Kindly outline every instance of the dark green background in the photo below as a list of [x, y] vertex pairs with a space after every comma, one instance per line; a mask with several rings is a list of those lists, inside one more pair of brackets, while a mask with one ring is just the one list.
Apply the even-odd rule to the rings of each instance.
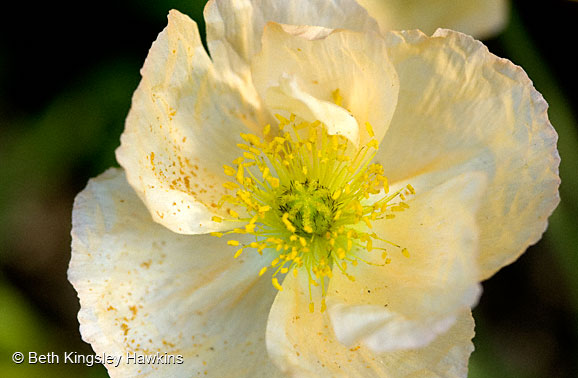
[[[63, 365], [14, 365], [9, 358], [16, 351], [92, 353], [90, 347], [81, 341], [76, 316], [79, 307], [75, 292], [65, 278], [70, 252], [70, 232], [72, 200], [90, 178], [115, 165], [114, 155], [133, 92], [139, 81], [139, 70], [151, 44], [166, 24], [168, 9], [175, 8], [190, 15], [204, 28], [201, 15], [204, 1], [115, 1], [106, 0], [97, 2], [16, 2], [3, 5], [0, 32], [0, 376], [12, 377], [106, 376], [104, 368]], [[492, 51], [522, 66], [550, 105], [549, 115], [560, 136], [562, 203], [550, 221], [550, 226], [543, 240], [529, 250], [514, 264], [505, 268], [484, 284], [484, 293], [474, 313], [477, 323], [476, 349], [471, 360], [470, 377], [578, 377], [578, 142], [575, 111], [578, 107], [578, 63], [575, 57], [578, 14], [578, 2], [559, 0], [530, 5], [526, 0], [514, 2], [508, 29], [496, 38], [486, 42]]]

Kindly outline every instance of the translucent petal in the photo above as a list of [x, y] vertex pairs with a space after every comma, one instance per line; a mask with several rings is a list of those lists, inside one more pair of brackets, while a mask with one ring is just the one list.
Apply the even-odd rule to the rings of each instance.
[[169, 16], [169, 24], [154, 43], [142, 69], [142, 79], [135, 93], [117, 154], [117, 159], [126, 171], [128, 180], [148, 208], [154, 220], [175, 232], [187, 234], [204, 233], [231, 227], [230, 223], [218, 223], [210, 221], [214, 215], [223, 215], [225, 209], [218, 210], [217, 205], [224, 191], [222, 184], [228, 179], [223, 172], [223, 164], [230, 164], [238, 155], [233, 146], [241, 141], [240, 133], [258, 129], [261, 125], [259, 111], [252, 103], [246, 101], [238, 87], [218, 75], [201, 43], [196, 24], [186, 16], [172, 10]]
[[[311, 122], [317, 120], [326, 123], [329, 134], [340, 134], [349, 138], [355, 144], [368, 142], [370, 138], [365, 123], [369, 122], [373, 127], [377, 141], [382, 138], [386, 131], [395, 109], [398, 91], [397, 75], [389, 62], [384, 42], [380, 36], [374, 33], [365, 34], [342, 30], [337, 30], [327, 34], [307, 33], [308, 27], [294, 28], [271, 23], [266, 28], [263, 37], [263, 49], [253, 60], [252, 69], [255, 86], [266, 104], [273, 110], [283, 110], [292, 112]], [[314, 35], [317, 39], [307, 39], [303, 35]]]
[[456, 314], [456, 320], [454, 325], [424, 348], [375, 353], [362, 344], [345, 346], [336, 339], [329, 321], [327, 312], [321, 313], [318, 308], [314, 313], [309, 312], [309, 300], [306, 277], [288, 275], [283, 284], [283, 291], [278, 294], [272, 308], [267, 329], [267, 348], [272, 359], [281, 370], [289, 376], [310, 377], [420, 377], [467, 377], [467, 366], [469, 357], [473, 349], [472, 341], [474, 324], [470, 311], [466, 309]]
[[436, 29], [441, 27], [456, 30], [473, 36], [480, 39], [491, 37], [500, 32], [506, 25], [508, 18], [508, 0], [412, 0], [359, 0], [359, 3], [367, 9], [371, 16], [375, 18], [384, 32], [394, 30], [420, 29], [430, 36]]
[[[74, 204], [72, 239], [72, 257], [69, 269], [69, 278], [78, 293], [81, 305], [79, 316], [81, 334], [97, 353], [124, 357], [118, 367], [107, 365], [108, 372], [115, 377], [140, 376], [188, 376], [205, 375], [219, 377], [274, 377], [278, 372], [269, 360], [265, 348], [265, 329], [268, 312], [276, 292], [269, 280], [257, 274], [264, 261], [256, 254], [241, 255], [237, 260], [232, 257], [238, 247], [227, 246], [226, 240], [206, 235], [178, 235], [153, 222], [147, 210], [127, 182], [122, 171], [111, 169], [90, 182], [85, 190], [78, 195]], [[155, 355], [182, 355], [182, 363], [137, 364], [127, 360], [126, 355]]]
[[488, 52], [484, 45], [468, 36], [447, 30], [441, 30], [430, 38], [416, 31], [388, 34], [389, 54], [399, 75], [400, 89], [397, 107], [389, 129], [375, 159], [384, 166], [385, 172], [391, 182], [402, 181], [412, 182], [412, 177], [426, 173], [430, 174], [430, 185], [434, 186], [464, 172], [475, 171], [485, 172], [488, 178], [488, 187], [481, 201], [481, 206], [476, 218], [480, 231], [480, 253], [478, 258], [481, 278], [487, 278], [504, 266], [514, 261], [530, 245], [539, 240], [547, 225], [547, 219], [559, 202], [558, 191], [560, 180], [558, 176], [559, 157], [556, 147], [557, 135], [547, 117], [547, 104], [521, 68]]
[[[479, 173], [465, 173], [429, 190], [418, 178], [411, 183], [416, 192], [415, 199], [406, 201], [409, 206], [405, 211], [395, 212], [395, 218], [374, 221], [373, 230], [382, 240], [373, 243], [373, 251], [361, 253], [360, 257], [373, 265], [361, 262], [356, 266], [348, 266], [347, 273], [355, 278], [354, 283], [336, 268], [327, 292], [327, 306], [337, 338], [346, 345], [351, 346], [361, 342], [374, 351], [381, 352], [421, 347], [429, 343], [452, 326], [459, 312], [476, 304], [480, 291], [476, 258], [478, 248], [475, 215], [485, 188], [485, 176]], [[380, 248], [385, 248], [390, 263], [385, 265]], [[407, 249], [406, 256], [402, 251], [403, 247]], [[399, 248], [389, 243], [399, 244]]]

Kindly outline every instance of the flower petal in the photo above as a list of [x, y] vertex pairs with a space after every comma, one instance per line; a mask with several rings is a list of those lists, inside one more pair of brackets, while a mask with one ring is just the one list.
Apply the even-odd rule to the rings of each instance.
[[[276, 291], [267, 279], [259, 279], [257, 273], [264, 262], [259, 258], [241, 255], [240, 259], [233, 259], [234, 247], [227, 246], [223, 240], [206, 235], [185, 236], [173, 233], [152, 221], [148, 212], [126, 181], [122, 171], [111, 169], [89, 183], [86, 189], [78, 195], [74, 205], [72, 239], [72, 257], [69, 269], [69, 278], [79, 295], [81, 306], [79, 317], [81, 333], [85, 341], [91, 343], [96, 353], [123, 357], [119, 367], [107, 366], [110, 374], [117, 377], [140, 376], [192, 376], [196, 374], [220, 377], [258, 376], [267, 377], [277, 375], [277, 369], [268, 361], [264, 340], [267, 315]], [[182, 364], [143, 364], [127, 363], [126, 354], [155, 355], [182, 355]]]
[[320, 0], [316, 1], [302, 0], [283, 1], [265, 0], [210, 0], [205, 7], [204, 15], [207, 26], [207, 42], [211, 55], [220, 71], [235, 74], [250, 81], [249, 70], [252, 57], [261, 50], [261, 36], [266, 23], [272, 21], [285, 24], [320, 26], [328, 28], [342, 28], [359, 31], [379, 30], [376, 22], [368, 16], [367, 12], [354, 1], [350, 0]]
[[414, 0], [410, 1], [404, 0], [359, 0], [360, 5], [366, 8], [372, 17], [378, 21], [383, 31], [416, 29], [420, 29], [429, 35], [440, 27], [456, 30], [483, 39], [493, 36], [503, 30], [508, 20], [508, 7], [507, 0]]
[[558, 176], [559, 155], [556, 150], [557, 135], [547, 118], [547, 105], [521, 68], [488, 52], [484, 45], [463, 34], [441, 29], [431, 38], [417, 32], [389, 33], [387, 37], [390, 55], [400, 77], [400, 89], [398, 103], [391, 125], [375, 159], [383, 165], [390, 182], [411, 181], [414, 176], [429, 172], [432, 187], [464, 172], [481, 171], [487, 174], [489, 183], [476, 219], [480, 229], [480, 278], [487, 278], [503, 266], [512, 262], [530, 245], [539, 240], [547, 225], [547, 219], [559, 202], [558, 191], [560, 180]]
[[[374, 33], [359, 33], [343, 30], [336, 30], [320, 38], [311, 40], [302, 36], [319, 33], [307, 33], [307, 27], [301, 27], [298, 34], [295, 29], [269, 22], [263, 35], [263, 49], [253, 60], [252, 70], [254, 83], [265, 104], [274, 110], [285, 110], [294, 113], [310, 122], [317, 120], [325, 123], [330, 134], [340, 134], [349, 138], [355, 145], [360, 141], [364, 144], [371, 139], [365, 125], [366, 121], [372, 125], [378, 141], [384, 136], [391, 119], [397, 102], [398, 86], [397, 76], [387, 57], [386, 47], [382, 38]], [[342, 96], [342, 103], [337, 99], [336, 95]]]
[[473, 348], [472, 342], [474, 323], [469, 308], [457, 314], [457, 320], [451, 328], [424, 348], [381, 353], [375, 353], [362, 344], [351, 346], [345, 346], [336, 339], [329, 322], [328, 315], [317, 310], [313, 313], [309, 312], [309, 298], [307, 292], [307, 280], [300, 276], [296, 278], [289, 274], [283, 284], [283, 291], [277, 295], [271, 311], [267, 328], [267, 347], [271, 357], [281, 370], [291, 376], [312, 377], [338, 376], [343, 377], [449, 377], [466, 377], [468, 360]]
[[217, 205], [224, 190], [222, 185], [227, 179], [223, 172], [223, 164], [228, 164], [238, 156], [232, 146], [242, 141], [239, 134], [260, 126], [258, 103], [253, 104], [243, 98], [243, 93], [235, 86], [217, 75], [208, 56], [201, 43], [196, 24], [186, 16], [171, 10], [167, 28], [161, 33], [151, 49], [142, 70], [142, 80], [134, 95], [132, 105], [117, 154], [118, 161], [125, 168], [128, 180], [148, 208], [154, 220], [176, 232], [189, 234], [209, 232], [226, 228], [226, 224], [211, 222], [212, 217], [218, 213]]
[[[481, 196], [485, 188], [485, 176], [480, 173], [466, 173], [428, 191], [425, 187], [428, 180], [414, 180], [412, 184], [417, 192], [415, 199], [406, 201], [410, 208], [397, 214], [395, 218], [375, 221], [373, 229], [379, 237], [392, 243], [399, 244], [401, 248], [394, 247], [386, 242], [374, 243], [374, 249], [362, 257], [373, 265], [360, 262], [358, 266], [348, 266], [347, 273], [356, 278], [353, 282], [336, 268], [327, 292], [327, 305], [337, 339], [349, 346], [362, 342], [371, 350], [379, 352], [422, 347], [450, 328], [461, 310], [476, 305], [480, 292], [476, 259], [477, 247], [477, 231], [475, 216]], [[385, 265], [380, 248], [385, 248], [392, 263]], [[403, 256], [402, 248], [407, 248], [410, 256]]]

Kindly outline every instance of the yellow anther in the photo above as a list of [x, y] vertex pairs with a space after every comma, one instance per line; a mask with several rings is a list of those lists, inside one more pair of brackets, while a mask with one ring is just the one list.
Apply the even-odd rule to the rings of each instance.
[[402, 252], [403, 256], [407, 257], [408, 258], [410, 257], [409, 250], [408, 252], [407, 248], [403, 248], [401, 252]]
[[342, 210], [340, 209], [336, 211], [333, 219], [336, 220], [338, 220], [340, 217], [342, 213]]
[[415, 194], [415, 190], [411, 184], [407, 184], [407, 186], [406, 186], [408, 190], [409, 190], [411, 194]]
[[337, 89], [332, 92], [332, 96], [334, 103], [338, 106], [342, 106], [343, 99], [340, 93], [340, 91], [338, 87]]
[[347, 195], [351, 193], [351, 188], [349, 183], [347, 183], [344, 188], [344, 193]]
[[262, 175], [263, 179], [267, 179], [268, 178], [270, 173], [270, 169], [267, 167], [265, 167], [262, 171]]
[[222, 218], [217, 216], [214, 216], [211, 218], [213, 222], [217, 222], [218, 223], [222, 222]]
[[234, 256], [235, 259], [239, 257], [243, 251], [243, 248], [241, 248], [237, 250]]
[[363, 217], [360, 219], [362, 219], [367, 226], [367, 227], [372, 228], [373, 226], [369, 219], [367, 217]]
[[259, 272], [259, 276], [261, 276], [266, 272], [268, 268], [266, 266], [262, 268]]
[[231, 182], [226, 182], [221, 185], [227, 189], [234, 190], [239, 188], [239, 185], [235, 183]]
[[336, 151], [339, 145], [339, 140], [337, 135], [332, 135], [331, 137], [331, 141], [332, 149]]
[[228, 213], [231, 217], [238, 218], [239, 216], [239, 214], [235, 211], [231, 209], [228, 209]]
[[227, 243], [228, 245], [233, 246], [237, 246], [241, 243], [239, 241], [235, 240], [229, 240]]
[[213, 236], [218, 237], [219, 237], [219, 238], [223, 236], [223, 233], [219, 232], [211, 232], [210, 234]]
[[359, 201], [356, 200], [352, 202], [352, 204], [354, 208], [356, 215], [360, 217], [363, 215], [363, 208]]
[[267, 180], [273, 188], [278, 188], [280, 184], [279, 179], [274, 177], [268, 177]]
[[296, 230], [295, 226], [289, 221], [289, 215], [288, 213], [284, 213], [282, 217], [282, 221], [290, 232], [294, 233]]
[[334, 200], [336, 200], [340, 197], [341, 193], [341, 190], [337, 190], [339, 191], [334, 192], [332, 196], [333, 201]]
[[237, 172], [236, 177], [238, 183], [243, 184], [244, 180], [244, 167], [240, 164], [239, 166], [238, 164], [238, 168]]
[[241, 133], [240, 135], [243, 140], [254, 145], [260, 145], [260, 141], [258, 137], [252, 134], [247, 134]]
[[369, 122], [365, 122], [366, 129], [370, 137], [373, 138], [375, 137], [374, 131], [372, 126]]
[[378, 144], [377, 140], [373, 139], [371, 140], [369, 140], [371, 141], [366, 144], [368, 145], [366, 146], [371, 147], [375, 149], [378, 149]]
[[283, 289], [281, 285], [279, 283], [277, 278], [275, 277], [272, 278], [272, 283], [275, 288], [280, 291], [284, 290]]
[[243, 150], [247, 151], [249, 150], [249, 146], [248, 146], [244, 144], [239, 143], [238, 142], [237, 147]]
[[234, 176], [236, 172], [237, 171], [233, 168], [227, 165], [223, 165], [224, 171], [225, 174], [229, 176]]

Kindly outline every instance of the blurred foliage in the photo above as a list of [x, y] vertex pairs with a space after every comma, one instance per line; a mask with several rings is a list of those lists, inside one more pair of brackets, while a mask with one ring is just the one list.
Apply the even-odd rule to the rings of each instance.
[[[117, 61], [112, 65], [104, 66], [78, 83], [77, 88], [72, 88], [57, 96], [39, 119], [27, 119], [20, 123], [18, 128], [11, 128], [4, 137], [8, 142], [5, 149], [0, 152], [0, 159], [3, 163], [0, 167], [0, 176], [6, 179], [0, 190], [0, 208], [4, 209], [0, 214], [0, 222], [10, 225], [12, 223], [6, 217], [16, 214], [22, 205], [21, 198], [38, 196], [43, 193], [57, 191], [62, 184], [71, 181], [73, 175], [81, 169], [96, 174], [115, 164], [114, 151], [119, 142], [118, 137], [121, 133], [131, 91], [138, 82], [138, 70], [132, 65]], [[9, 227], [3, 227], [0, 236], [0, 244], [12, 231]]]
[[[56, 59], [51, 52], [63, 58], [47, 68], [31, 60], [30, 51], [23, 62], [4, 53], [21, 54], [41, 36], [25, 35], [10, 48], [0, 52], [0, 221], [0, 276], [0, 375], [11, 377], [44, 376], [48, 378], [65, 375], [95, 377], [105, 376], [104, 368], [69, 365], [15, 365], [9, 360], [14, 351], [59, 352], [74, 350], [90, 354], [90, 348], [80, 340], [75, 315], [79, 308], [74, 292], [66, 280], [66, 265], [69, 258], [70, 211], [74, 195], [86, 185], [87, 180], [116, 164], [114, 154], [130, 104], [130, 98], [139, 81], [139, 68], [154, 37], [166, 24], [167, 10], [175, 8], [191, 16], [204, 31], [202, 12], [204, 1], [181, 0], [143, 1], [130, 0], [126, 2], [106, 2], [93, 9], [91, 18], [79, 17], [73, 8], [56, 8], [45, 16], [42, 7], [63, 6], [58, 4], [39, 4], [30, 23], [39, 22], [52, 39], [63, 38], [60, 46], [46, 47], [47, 41], [35, 45], [44, 60]], [[552, 217], [544, 240], [527, 252], [518, 263], [504, 269], [484, 285], [486, 293], [476, 311], [476, 349], [471, 360], [470, 377], [571, 377], [578, 373], [578, 311], [578, 218], [578, 137], [575, 114], [571, 110], [578, 105], [568, 101], [568, 92], [562, 92], [563, 78], [551, 71], [547, 59], [533, 41], [516, 7], [525, 6], [521, 1], [514, 6], [509, 27], [500, 37], [489, 42], [490, 48], [523, 67], [550, 105], [549, 116], [559, 135], [560, 166], [562, 202]], [[86, 43], [71, 48], [75, 30], [97, 29], [91, 34], [83, 34]], [[11, 70], [18, 70], [18, 77], [12, 77]], [[509, 323], [495, 320], [508, 317]]]
[[38, 377], [51, 378], [58, 378], [66, 375], [75, 376], [85, 373], [85, 376], [94, 378], [107, 376], [106, 371], [103, 366], [95, 366], [88, 370], [83, 365], [57, 364], [30, 364], [26, 363], [16, 364], [12, 362], [11, 357], [14, 352], [23, 352], [26, 356], [30, 352], [35, 352], [39, 354], [46, 354], [53, 352], [60, 356], [62, 361], [63, 353], [73, 351], [69, 349], [63, 349], [66, 345], [57, 328], [52, 326], [48, 326], [37, 310], [28, 303], [25, 298], [14, 289], [0, 276], [0, 302], [3, 306], [0, 310], [0, 371], [3, 377], [20, 378]]
[[578, 130], [575, 116], [572, 112], [570, 104], [561, 91], [561, 84], [544, 63], [546, 59], [541, 55], [531, 39], [527, 37], [528, 33], [515, 11], [511, 18], [510, 25], [500, 38], [500, 42], [508, 52], [514, 62], [522, 66], [549, 104], [549, 117], [559, 136], [558, 149], [561, 157], [560, 174], [562, 181], [560, 189], [561, 202], [549, 221], [549, 227], [545, 236], [552, 247], [564, 268], [570, 288], [572, 292], [573, 306], [578, 318], [578, 261], [578, 228], [576, 224], [578, 211], [578, 192], [574, 189], [578, 187]]

